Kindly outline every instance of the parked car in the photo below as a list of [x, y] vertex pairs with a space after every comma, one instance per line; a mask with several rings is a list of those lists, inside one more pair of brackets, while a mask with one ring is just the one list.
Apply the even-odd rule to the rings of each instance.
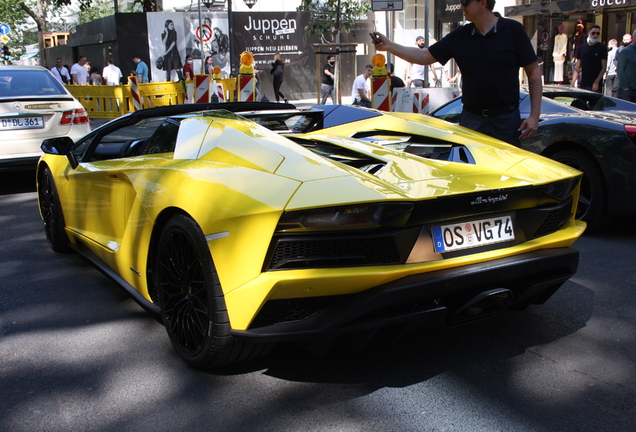
[[[256, 120], [292, 130], [323, 127], [329, 116], [318, 110], [294, 111], [290, 105], [277, 104], [278, 114], [255, 111], [247, 105], [221, 105], [254, 117], [255, 122], [225, 110], [199, 112], [187, 105], [141, 110], [110, 122], [75, 142], [66, 137], [45, 140], [37, 172], [39, 206], [48, 242], [55, 251], [76, 250], [90, 259], [148, 310], [161, 316], [172, 344], [185, 363], [202, 369], [260, 356], [278, 341], [316, 342], [322, 347], [338, 338], [360, 347], [380, 329], [393, 340], [408, 326], [452, 326], [487, 317], [509, 308], [519, 309], [545, 302], [578, 268], [578, 252], [571, 246], [585, 229], [585, 223], [575, 219], [581, 173], [572, 168], [440, 120], [344, 107], [343, 113], [374, 117], [404, 132], [399, 149], [328, 132], [282, 135], [257, 124]], [[407, 145], [409, 134], [419, 138]]]
[[78, 139], [90, 131], [89, 118], [84, 108], [53, 75], [49, 70], [38, 66], [0, 66], [0, 142], [0, 170], [34, 168], [42, 153], [40, 146], [44, 138], [67, 136], [73, 139]]
[[[564, 93], [579, 97], [590, 97], [587, 102], [592, 103], [592, 97], [597, 98], [594, 110], [584, 110], [558, 102], [557, 92], [551, 93], [557, 101], [544, 97], [541, 104], [541, 113], [538, 133], [533, 138], [520, 142], [522, 148], [564, 163], [582, 171], [584, 175], [582, 180], [577, 217], [588, 223], [588, 230], [601, 228], [611, 222], [613, 216], [633, 214], [636, 210], [636, 118], [630, 112], [626, 112], [623, 108], [634, 104], [579, 90], [572, 89]], [[459, 123], [462, 110], [462, 101], [460, 97], [434, 110], [430, 115], [453, 123]], [[528, 116], [530, 111], [530, 99], [528, 93], [520, 92], [520, 109], [522, 117]], [[600, 105], [608, 109], [608, 102], [616, 101], [617, 107], [621, 101], [621, 109], [616, 112], [606, 110], [597, 111]]]
[[[619, 111], [636, 115], [636, 104], [631, 102], [609, 96], [604, 95], [600, 93], [573, 87], [554, 85], [543, 86], [543, 96], [565, 104], [572, 107], [587, 111]], [[527, 92], [527, 87], [522, 85], [522, 90]]]

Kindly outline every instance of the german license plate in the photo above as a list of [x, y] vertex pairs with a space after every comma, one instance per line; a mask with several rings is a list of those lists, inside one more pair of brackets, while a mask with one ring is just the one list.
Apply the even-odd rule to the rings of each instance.
[[504, 216], [433, 227], [432, 232], [435, 252], [440, 253], [476, 247], [515, 239], [512, 221], [510, 215]]
[[39, 128], [43, 128], [44, 126], [43, 117], [18, 117], [16, 118], [8, 118], [0, 119], [0, 130], [30, 129]]

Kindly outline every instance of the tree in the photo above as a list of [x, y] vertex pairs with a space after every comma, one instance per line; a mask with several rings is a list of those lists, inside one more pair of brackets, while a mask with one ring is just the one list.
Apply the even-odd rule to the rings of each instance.
[[[361, 20], [370, 9], [370, 2], [363, 0], [302, 0], [302, 4], [296, 9], [300, 12], [309, 12], [311, 24], [309, 28], [309, 35], [320, 34], [325, 42], [339, 42], [340, 32], [353, 33], [353, 27], [357, 20]], [[327, 40], [326, 35], [330, 35], [332, 40]]]

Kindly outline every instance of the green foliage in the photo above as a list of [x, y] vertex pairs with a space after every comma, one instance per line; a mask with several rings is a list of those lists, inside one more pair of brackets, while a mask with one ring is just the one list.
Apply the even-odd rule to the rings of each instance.
[[353, 33], [353, 27], [356, 22], [364, 18], [365, 14], [371, 9], [369, 0], [303, 0], [301, 5], [296, 10], [300, 12], [306, 12], [310, 14], [310, 20], [309, 35], [319, 34], [324, 35], [330, 34], [332, 38], [338, 35], [340, 32]]
[[[114, 7], [113, 0], [92, 0], [91, 7], [86, 9], [82, 9], [78, 6], [70, 7], [70, 11], [76, 13], [78, 16], [78, 24], [84, 24], [95, 20], [104, 17], [109, 16], [114, 14]], [[75, 11], [75, 7], [79, 8]]]

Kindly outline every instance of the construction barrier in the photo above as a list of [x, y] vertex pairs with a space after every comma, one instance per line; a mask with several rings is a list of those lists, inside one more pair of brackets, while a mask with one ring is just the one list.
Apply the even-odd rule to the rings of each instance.
[[395, 88], [392, 90], [391, 105], [391, 111], [398, 112], [411, 112], [424, 114], [428, 114], [437, 108], [460, 94], [459, 89], [455, 88]]
[[252, 74], [239, 74], [239, 83], [238, 100], [250, 102], [251, 101], [255, 101], [255, 76]]
[[133, 103], [133, 109], [136, 110], [140, 110], [141, 108], [141, 98], [139, 92], [137, 81], [137, 78], [131, 75], [128, 79], [130, 89]]
[[390, 77], [386, 76], [373, 76], [371, 81], [372, 97], [372, 108], [385, 111], [391, 111], [390, 82]]
[[195, 75], [194, 80], [194, 103], [210, 103], [210, 80], [209, 75]]

